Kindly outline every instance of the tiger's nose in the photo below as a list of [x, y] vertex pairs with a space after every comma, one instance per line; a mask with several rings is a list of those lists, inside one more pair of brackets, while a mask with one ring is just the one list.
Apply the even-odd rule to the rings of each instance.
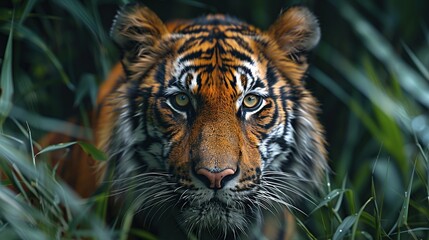
[[214, 171], [211, 171], [205, 168], [200, 168], [197, 172], [197, 173], [200, 177], [200, 178], [209, 188], [214, 189], [221, 189], [226, 183], [232, 179], [233, 179], [236, 174], [235, 170], [229, 168], [222, 170], [218, 172]]

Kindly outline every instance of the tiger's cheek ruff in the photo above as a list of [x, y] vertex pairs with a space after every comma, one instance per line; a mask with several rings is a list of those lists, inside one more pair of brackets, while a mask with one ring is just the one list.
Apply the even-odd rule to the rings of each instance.
[[[113, 126], [106, 126], [102, 132], [111, 137], [101, 144], [109, 156], [108, 166], [113, 170], [113, 192], [119, 199], [130, 193], [137, 213], [143, 213], [142, 226], [151, 225], [154, 217], [174, 219], [188, 236], [195, 235], [202, 238], [250, 238], [259, 239], [265, 217], [294, 208], [299, 209], [298, 200], [309, 200], [306, 190], [318, 186], [322, 173], [327, 169], [322, 128], [317, 120], [317, 103], [303, 85], [302, 80], [308, 67], [304, 53], [314, 47], [319, 38], [319, 29], [314, 16], [305, 8], [295, 7], [283, 13], [267, 32], [263, 32], [238, 20], [219, 15], [205, 17], [171, 27], [165, 26], [153, 12], [146, 8], [137, 5], [127, 7], [119, 14], [112, 30], [112, 36], [123, 52], [122, 62], [126, 76], [124, 82], [111, 96], [110, 103], [114, 111], [109, 115]], [[161, 224], [156, 227], [169, 229]]]

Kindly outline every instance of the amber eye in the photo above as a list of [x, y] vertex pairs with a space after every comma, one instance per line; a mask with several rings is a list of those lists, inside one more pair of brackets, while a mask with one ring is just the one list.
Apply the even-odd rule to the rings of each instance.
[[182, 109], [188, 106], [190, 102], [189, 96], [183, 93], [179, 93], [175, 95], [174, 95], [172, 101], [176, 108]]
[[245, 96], [243, 100], [243, 106], [246, 108], [250, 109], [254, 109], [260, 106], [260, 105], [262, 101], [261, 97], [253, 94], [249, 94]]

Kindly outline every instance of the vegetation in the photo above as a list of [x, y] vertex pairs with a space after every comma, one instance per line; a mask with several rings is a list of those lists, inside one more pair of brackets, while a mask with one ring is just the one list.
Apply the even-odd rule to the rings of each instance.
[[[429, 67], [428, 1], [371, 0], [349, 1], [336, 0], [322, 1], [313, 0], [299, 1], [207, 1], [186, 0], [166, 1], [148, 0], [144, 2], [165, 20], [176, 18], [189, 18], [212, 12], [226, 12], [265, 29], [277, 16], [281, 8], [298, 3], [308, 5], [320, 19], [323, 37], [321, 43], [312, 55], [312, 66], [306, 83], [320, 101], [322, 112], [320, 118], [326, 129], [332, 171], [327, 174], [324, 192], [319, 200], [307, 207], [306, 215], [297, 213], [300, 235], [304, 239], [429, 239]], [[118, 52], [107, 35], [117, 8], [126, 1], [104, 0], [79, 1], [75, 0], [13, 0], [0, 2], [0, 53], [1, 59], [0, 88], [0, 167], [8, 179], [0, 184], [0, 239], [74, 239], [83, 238], [108, 239], [114, 236], [124, 237], [129, 227], [125, 224], [122, 233], [114, 232], [103, 224], [103, 193], [87, 199], [79, 198], [55, 176], [55, 169], [50, 169], [43, 160], [45, 153], [34, 154], [32, 146], [37, 146], [36, 140], [48, 132], [61, 132], [69, 128], [83, 131], [85, 139], [90, 139], [88, 110], [94, 106], [98, 86], [118, 59]], [[92, 154], [100, 154], [84, 143], [70, 143], [52, 147], [42, 151], [63, 150], [72, 144], [79, 144]], [[76, 125], [66, 122], [71, 116], [79, 116], [84, 125]], [[135, 232], [144, 238], [155, 238], [148, 233]], [[11, 192], [10, 185], [17, 191]]]

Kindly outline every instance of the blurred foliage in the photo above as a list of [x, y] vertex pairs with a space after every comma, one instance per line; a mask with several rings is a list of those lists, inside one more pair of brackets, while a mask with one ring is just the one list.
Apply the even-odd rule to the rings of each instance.
[[[164, 20], [196, 17], [204, 14], [217, 12], [230, 14], [265, 29], [275, 20], [281, 9], [294, 4], [305, 4], [318, 16], [322, 30], [322, 42], [311, 56], [312, 64], [306, 83], [319, 100], [322, 111], [320, 118], [326, 129], [332, 171], [327, 178], [325, 196], [314, 206], [309, 206], [311, 214], [298, 217], [302, 238], [324, 239], [361, 238], [429, 239], [429, 67], [429, 1], [371, 0], [350, 1], [284, 0], [213, 1], [181, 0], [170, 1], [148, 0], [144, 2]], [[8, 168], [6, 163], [20, 166], [21, 162], [35, 160], [28, 147], [33, 138], [21, 124], [27, 122], [36, 140], [49, 131], [62, 132], [72, 128], [77, 132], [86, 131], [85, 137], [90, 138], [88, 112], [94, 105], [98, 86], [118, 59], [118, 52], [108, 36], [111, 23], [119, 6], [128, 1], [102, 0], [79, 1], [75, 0], [14, 0], [0, 2], [0, 51], [1, 55], [0, 128], [0, 161], [4, 170]], [[35, 210], [26, 205], [30, 200], [21, 195], [17, 197], [2, 186], [0, 190], [0, 236], [15, 236], [12, 230], [26, 231], [36, 220], [39, 231], [34, 233], [37, 238], [45, 236], [58, 237], [58, 232], [44, 231], [54, 224], [63, 228], [77, 225], [50, 209]], [[42, 164], [21, 172], [30, 176], [50, 172]], [[60, 196], [54, 190], [41, 194], [38, 188], [36, 196], [42, 202], [51, 203], [48, 196]], [[73, 116], [81, 119], [82, 125], [70, 124], [66, 120]], [[46, 180], [51, 189], [58, 189], [56, 183]], [[66, 204], [63, 196], [53, 205]], [[33, 187], [34, 178], [26, 187]], [[14, 206], [15, 211], [5, 206]], [[96, 234], [105, 234], [104, 229]], [[97, 225], [94, 229], [103, 228]]]

